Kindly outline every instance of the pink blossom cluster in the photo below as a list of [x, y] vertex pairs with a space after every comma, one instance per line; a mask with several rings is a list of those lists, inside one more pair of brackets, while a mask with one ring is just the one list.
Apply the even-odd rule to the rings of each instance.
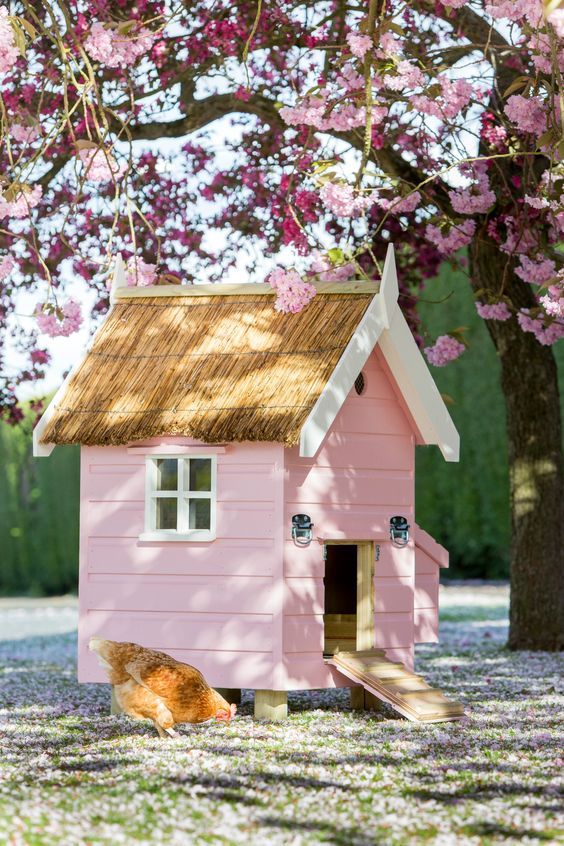
[[325, 205], [331, 212], [340, 217], [357, 217], [374, 204], [374, 198], [372, 194], [363, 196], [356, 193], [351, 185], [344, 183], [328, 182], [323, 185], [320, 192], [320, 196]]
[[549, 287], [547, 294], [540, 297], [539, 300], [548, 315], [557, 318], [564, 318], [564, 284], [554, 285]]
[[346, 281], [352, 278], [356, 275], [355, 266], [352, 262], [347, 262], [338, 266], [334, 266], [327, 257], [315, 251], [312, 256], [313, 260], [310, 266], [309, 272], [314, 275], [318, 276], [321, 280], [329, 282], [337, 282]]
[[494, 203], [496, 199], [496, 195], [490, 188], [489, 179], [487, 175], [487, 163], [483, 162], [476, 162], [471, 171], [476, 181], [470, 188], [454, 191], [449, 191], [448, 193], [453, 209], [460, 214], [477, 214], [486, 213]]
[[537, 261], [531, 259], [525, 255], [520, 255], [520, 266], [515, 269], [515, 273], [524, 281], [531, 284], [539, 285], [543, 285], [556, 275], [556, 266], [554, 261], [537, 256]]
[[475, 304], [477, 312], [482, 318], [489, 320], [505, 321], [511, 317], [511, 312], [506, 303], [502, 301], [492, 304], [484, 304], [478, 301]]
[[548, 14], [547, 19], [554, 28], [558, 37], [564, 40], [564, 8], [555, 8]]
[[24, 144], [29, 144], [36, 140], [40, 135], [38, 127], [35, 125], [27, 125], [19, 123], [12, 123], [10, 127], [10, 134], [14, 141]]
[[459, 249], [469, 244], [474, 234], [476, 227], [476, 223], [471, 220], [466, 220], [461, 223], [454, 225], [448, 230], [444, 230], [433, 224], [428, 224], [425, 231], [426, 238], [434, 244], [442, 255], [450, 255], [454, 253]]
[[[504, 242], [499, 244], [501, 250], [509, 254], [515, 254], [519, 255], [530, 252], [538, 247], [536, 232], [531, 228], [523, 226], [523, 222], [510, 215], [506, 215], [502, 220], [505, 225], [506, 233], [506, 238]], [[492, 229], [488, 229], [488, 233], [492, 233], [493, 240], [500, 240], [498, 235], [496, 236]]]
[[506, 19], [515, 22], [525, 19], [533, 26], [538, 26], [540, 22], [542, 9], [541, 3], [537, 0], [489, 0], [485, 5], [485, 10], [488, 15], [495, 19]]
[[149, 286], [155, 284], [157, 267], [156, 264], [146, 262], [138, 256], [133, 256], [129, 258], [126, 267], [126, 284], [129, 286]]
[[354, 68], [352, 63], [346, 63], [341, 69], [339, 74], [336, 79], [337, 84], [347, 91], [355, 91], [363, 89], [365, 86], [365, 80], [363, 75], [361, 74]]
[[404, 91], [407, 89], [412, 89], [424, 85], [425, 79], [423, 74], [419, 68], [407, 60], [403, 60], [398, 62], [395, 75], [389, 74], [384, 75], [383, 80], [385, 86], [389, 89], [396, 91]]
[[0, 281], [4, 280], [12, 271], [16, 267], [14, 259], [9, 255], [5, 255], [0, 261]]
[[[289, 126], [298, 126], [302, 125], [311, 126], [322, 131], [347, 131], [359, 127], [364, 127], [366, 122], [366, 106], [359, 106], [354, 103], [341, 103], [331, 108], [328, 100], [329, 92], [325, 90], [314, 96], [308, 96], [294, 107], [285, 106], [280, 109], [280, 115]], [[373, 105], [371, 114], [373, 126], [379, 124], [388, 116], [388, 106]]]
[[34, 313], [37, 320], [39, 331], [52, 337], [63, 336], [68, 336], [78, 331], [82, 323], [81, 309], [79, 303], [70, 298], [62, 307], [58, 308], [42, 303], [38, 303]]
[[470, 102], [474, 94], [474, 89], [468, 81], [461, 79], [451, 80], [444, 75], [438, 75], [437, 80], [441, 88], [441, 97], [430, 97], [424, 94], [414, 95], [409, 98], [410, 102], [415, 109], [440, 120], [451, 119], [457, 116]]
[[352, 54], [359, 59], [363, 59], [367, 52], [374, 46], [372, 40], [369, 35], [352, 32], [348, 34], [346, 39]]
[[130, 34], [126, 35], [115, 29], [107, 28], [100, 22], [95, 22], [92, 26], [89, 34], [84, 43], [85, 49], [93, 59], [100, 62], [108, 67], [128, 67], [134, 64], [138, 58], [148, 53], [152, 46], [156, 36], [144, 26]]
[[5, 200], [0, 190], [0, 220], [4, 217], [8, 217], [20, 219], [28, 217], [30, 210], [37, 206], [41, 199], [42, 195], [42, 188], [39, 184], [31, 188], [27, 185], [23, 185], [13, 200]]
[[433, 365], [437, 367], [444, 366], [450, 362], [460, 357], [465, 350], [465, 346], [449, 334], [438, 336], [433, 346], [425, 347], [424, 351], [428, 361]]
[[20, 54], [16, 44], [14, 31], [11, 23], [8, 9], [4, 5], [0, 9], [0, 73], [5, 73], [10, 71], [15, 64]]
[[267, 279], [268, 283], [276, 290], [277, 294], [274, 306], [275, 310], [285, 313], [298, 313], [311, 301], [317, 292], [314, 286], [302, 280], [299, 274], [294, 270], [286, 270], [279, 268], [271, 272]]
[[83, 148], [78, 151], [78, 156], [80, 160], [85, 167], [85, 178], [93, 182], [104, 182], [121, 178], [126, 168], [125, 165], [118, 165], [113, 156], [105, 150], [100, 148]]
[[539, 98], [534, 96], [528, 97], [516, 94], [508, 97], [504, 110], [507, 116], [517, 127], [521, 131], [525, 133], [531, 133], [537, 136], [541, 135], [546, 131], [547, 119], [546, 106]]
[[422, 198], [419, 191], [415, 191], [403, 198], [399, 197], [394, 199], [380, 199], [376, 201], [379, 207], [392, 214], [405, 214], [413, 212], [421, 203]]
[[529, 309], [521, 309], [517, 317], [520, 327], [524, 331], [533, 333], [540, 344], [548, 346], [553, 344], [564, 337], [564, 321], [562, 322], [557, 319], [547, 323], [544, 318], [532, 316]]

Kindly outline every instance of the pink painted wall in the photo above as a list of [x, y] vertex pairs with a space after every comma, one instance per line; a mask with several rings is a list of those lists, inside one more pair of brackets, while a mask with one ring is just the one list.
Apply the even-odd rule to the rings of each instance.
[[[86, 645], [93, 634], [116, 640], [128, 640], [166, 651], [178, 659], [196, 665], [214, 686], [275, 688], [274, 670], [281, 663], [282, 567], [282, 494], [283, 448], [280, 444], [230, 444], [217, 457], [217, 539], [210, 543], [171, 542], [165, 543], [143, 542], [138, 539], [144, 528], [145, 456], [136, 443], [134, 450], [123, 447], [83, 447], [81, 451], [81, 501], [79, 663], [79, 681], [105, 681], [105, 674]], [[184, 445], [190, 454], [190, 439], [167, 439], [166, 444]]]
[[[205, 454], [200, 443], [180, 438], [157, 439], [129, 447], [83, 447], [81, 453], [81, 497], [79, 681], [105, 681], [105, 674], [86, 647], [91, 635], [136, 642], [166, 652], [199, 668], [213, 686], [288, 689], [345, 686], [350, 682], [323, 661], [324, 566], [322, 542], [334, 540], [372, 540], [381, 547], [375, 566], [375, 646], [385, 648], [389, 657], [413, 666], [413, 643], [436, 639], [438, 568], [445, 565], [445, 551], [421, 530], [404, 550], [393, 547], [388, 538], [390, 516], [402, 513], [414, 527], [414, 451], [417, 433], [379, 352], [375, 350], [365, 368], [366, 390], [360, 397], [352, 390], [315, 459], [299, 458], [298, 450], [267, 443], [229, 444], [217, 451], [217, 539], [212, 542], [142, 542], [138, 537], [144, 530], [145, 458], [156, 447]], [[302, 511], [313, 517], [315, 540], [309, 547], [297, 548], [290, 539], [291, 516]]]
[[284, 524], [290, 526], [293, 513], [305, 512], [313, 519], [315, 541], [307, 548], [297, 548], [286, 534], [284, 545], [284, 668], [283, 689], [346, 686], [349, 682], [323, 661], [324, 570], [323, 541], [340, 540], [372, 540], [380, 545], [380, 560], [375, 563], [375, 645], [386, 649], [388, 656], [413, 666], [415, 557], [413, 542], [400, 551], [389, 543], [389, 518], [397, 513], [406, 516], [410, 524], [414, 524], [414, 465], [416, 433], [398, 398], [379, 352], [375, 351], [365, 366], [366, 390], [361, 396], [351, 391], [315, 459], [300, 458], [298, 448], [285, 451]]

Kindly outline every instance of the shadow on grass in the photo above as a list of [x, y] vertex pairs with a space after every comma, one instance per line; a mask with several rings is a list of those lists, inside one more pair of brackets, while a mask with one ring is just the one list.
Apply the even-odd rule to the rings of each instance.
[[335, 846], [389, 846], [389, 834], [378, 836], [373, 832], [364, 832], [356, 827], [341, 828], [325, 821], [312, 819], [305, 822], [297, 820], [271, 816], [260, 818], [261, 825], [297, 833], [309, 833], [316, 836], [314, 841], [335, 844]]

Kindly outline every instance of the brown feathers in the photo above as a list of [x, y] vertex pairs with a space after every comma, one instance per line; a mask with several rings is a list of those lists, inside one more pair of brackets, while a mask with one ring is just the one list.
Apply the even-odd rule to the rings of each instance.
[[128, 715], [138, 719], [151, 719], [161, 736], [174, 735], [173, 726], [181, 722], [200, 723], [214, 718], [229, 722], [237, 709], [208, 685], [202, 674], [194, 667], [177, 661], [166, 653], [152, 650], [133, 643], [116, 642], [92, 637], [88, 647], [96, 653], [101, 664], [107, 671], [119, 707]]

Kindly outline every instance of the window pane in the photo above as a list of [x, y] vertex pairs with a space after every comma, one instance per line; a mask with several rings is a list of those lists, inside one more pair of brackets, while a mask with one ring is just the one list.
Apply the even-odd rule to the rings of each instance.
[[206, 498], [189, 499], [189, 529], [211, 529], [211, 500]]
[[156, 510], [156, 530], [163, 530], [168, 529], [177, 530], [177, 499], [166, 497], [155, 498]]
[[190, 459], [187, 463], [189, 467], [189, 474], [188, 483], [184, 486], [187, 490], [196, 492], [205, 491], [211, 491], [211, 459], [204, 458], [202, 459]]
[[176, 491], [178, 487], [177, 469], [178, 465], [177, 459], [156, 459], [157, 473], [157, 484], [156, 489], [160, 491]]

